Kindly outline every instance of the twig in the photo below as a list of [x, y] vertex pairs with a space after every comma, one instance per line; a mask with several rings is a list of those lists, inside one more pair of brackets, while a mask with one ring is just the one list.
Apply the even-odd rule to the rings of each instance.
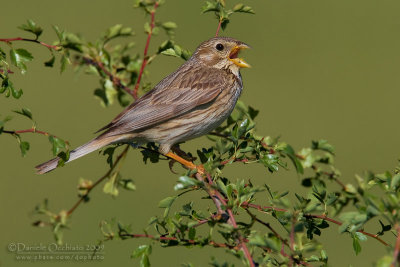
[[[179, 239], [175, 237], [160, 236], [160, 237], [155, 236], [147, 234], [120, 234], [121, 237], [141, 238], [148, 238], [157, 241], [163, 241], [161, 240], [168, 241], [182, 241], [191, 244], [195, 245], [198, 244], [202, 244], [204, 243], [195, 240], [185, 239]], [[210, 245], [214, 247], [227, 248], [238, 250], [239, 250], [239, 248], [222, 243], [218, 243], [214, 241], [210, 240], [207, 245]]]
[[[303, 216], [307, 217], [318, 218], [323, 219], [327, 221], [331, 222], [340, 226], [340, 225], [344, 224], [342, 222], [338, 221], [335, 220], [324, 215], [306, 214]], [[363, 234], [371, 237], [377, 240], [383, 244], [383, 245], [388, 246], [390, 245], [384, 241], [381, 239], [380, 239], [378, 235], [369, 233], [362, 230], [357, 230], [357, 232], [359, 232]]]
[[[219, 137], [221, 137], [227, 139], [231, 141], [233, 141], [231, 137], [228, 135], [223, 134], [218, 132], [210, 132], [206, 135], [213, 135]], [[243, 137], [240, 137], [238, 139], [243, 140], [247, 139]]]
[[[277, 211], [281, 211], [285, 212], [288, 211], [287, 209], [277, 208], [269, 206], [264, 206], [253, 204], [247, 202], [243, 202], [241, 206], [242, 207], [244, 208], [249, 207], [256, 209], [262, 212]], [[307, 217], [312, 218], [319, 218], [333, 223], [339, 225], [339, 226], [343, 224], [342, 222], [338, 221], [326, 216], [327, 215], [307, 214], [302, 215], [307, 218]], [[372, 234], [368, 232], [366, 232], [362, 230], [357, 230], [357, 232], [359, 232], [363, 234], [371, 237], [375, 239], [381, 243], [386, 246], [390, 245], [384, 241], [376, 234]]]
[[13, 134], [30, 133], [36, 133], [41, 134], [46, 136], [50, 136], [57, 137], [54, 135], [50, 134], [50, 133], [38, 130], [35, 128], [29, 128], [31, 129], [21, 130], [13, 131], [3, 130], [3, 132], [8, 134], [12, 134], [15, 135]]
[[86, 193], [82, 196], [80, 198], [67, 212], [67, 216], [70, 216], [83, 201], [85, 201], [85, 200], [91, 191], [98, 185], [109, 176], [118, 164], [121, 159], [125, 157], [129, 148], [129, 145], [127, 145], [125, 149], [122, 152], [117, 158], [112, 166], [107, 172], [106, 174], [105, 174], [89, 187], [85, 189], [87, 189]]
[[114, 75], [109, 71], [106, 68], [100, 61], [90, 58], [86, 57], [82, 57], [83, 61], [87, 64], [92, 65], [102, 70], [109, 78], [113, 83], [113, 84], [119, 88], [123, 89], [126, 92], [134, 97], [134, 95], [133, 90], [123, 84], [122, 83], [121, 79]]
[[10, 74], [14, 74], [14, 72], [8, 69], [4, 71], [5, 70], [0, 69], [0, 73], [4, 74], [2, 73]]
[[139, 73], [136, 84], [133, 91], [133, 96], [136, 101], [138, 99], [138, 95], [137, 94], [140, 84], [144, 69], [145, 68], [148, 61], [147, 55], [150, 42], [153, 31], [155, 24], [155, 14], [156, 10], [159, 5], [159, 3], [157, 0], [154, 5], [154, 7], [150, 14], [151, 16], [150, 30], [149, 30], [145, 47], [144, 52], [143, 60]]
[[241, 207], [245, 208], [248, 207], [254, 208], [262, 212], [277, 211], [281, 211], [285, 212], [289, 210], [286, 209], [278, 208], [270, 206], [263, 206], [255, 204], [249, 203], [245, 201], [241, 205]]
[[15, 37], [17, 38], [0, 38], [0, 42], [3, 42], [10, 43], [14, 41], [22, 41], [33, 42], [41, 45], [46, 47], [51, 50], [52, 49], [56, 50], [57, 51], [61, 49], [63, 47], [56, 45], [50, 45], [43, 42], [39, 41], [35, 39], [24, 38], [20, 37]]
[[[232, 225], [236, 230], [238, 227], [231, 208], [227, 207], [227, 203], [221, 194], [217, 190], [212, 188], [213, 182], [209, 173], [206, 173], [206, 175], [207, 181], [204, 180], [201, 174], [197, 173], [196, 173], [195, 177], [204, 184], [204, 188], [205, 190], [214, 202], [218, 211], [219, 215], [223, 213], [222, 205], [225, 206], [226, 212], [228, 213], [229, 217], [228, 223]], [[240, 248], [243, 252], [249, 263], [250, 267], [255, 267], [255, 265], [251, 255], [246, 245], [246, 240], [241, 236], [239, 232], [238, 233], [238, 238], [237, 240], [239, 244]]]
[[222, 22], [222, 20], [220, 19], [218, 24], [215, 37], [218, 37]]
[[221, 162], [220, 165], [225, 165], [231, 162], [239, 162], [246, 163], [250, 161], [247, 159], [240, 159], [234, 158], [232, 159], [228, 159]]
[[249, 214], [252, 219], [267, 227], [283, 244], [289, 247], [291, 247], [290, 246], [286, 239], [285, 239], [281, 236], [279, 234], [276, 230], [274, 230], [270, 224], [261, 220], [255, 215], [252, 213], [247, 209], [245, 209], [248, 214]]
[[396, 228], [397, 233], [397, 237], [395, 246], [393, 254], [393, 260], [391, 266], [391, 267], [395, 267], [397, 262], [398, 263], [399, 263], [399, 259], [400, 241], [400, 225], [397, 224], [395, 228]]
[[[296, 219], [296, 214], [295, 212], [292, 216], [292, 221], [290, 233], [290, 249], [293, 255], [294, 250], [295, 236], [295, 231], [294, 231]], [[293, 261], [294, 261], [293, 257], [290, 257], [289, 266], [290, 267], [294, 266], [293, 265]]]

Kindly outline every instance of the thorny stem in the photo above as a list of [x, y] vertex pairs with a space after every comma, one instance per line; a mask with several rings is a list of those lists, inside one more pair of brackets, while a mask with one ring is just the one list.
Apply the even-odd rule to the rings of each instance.
[[89, 187], [87, 189], [86, 193], [82, 196], [80, 198], [67, 212], [67, 216], [70, 216], [76, 209], [87, 197], [92, 190], [104, 180], [108, 177], [110, 176], [110, 175], [118, 164], [121, 159], [125, 157], [129, 148], [129, 145], [127, 145], [125, 149], [122, 152], [117, 158], [112, 166], [107, 172], [106, 174], [105, 174]]
[[[187, 239], [179, 239], [175, 237], [160, 236], [160, 237], [155, 236], [147, 234], [122, 234], [119, 236], [123, 237], [140, 238], [147, 238], [158, 241], [163, 241], [161, 240], [167, 241], [171, 240], [172, 241], [181, 241], [195, 245], [197, 244], [201, 244], [203, 243], [193, 240]], [[207, 245], [210, 245], [214, 247], [227, 248], [238, 250], [239, 250], [239, 248], [231, 246], [227, 244], [222, 243], [218, 243], [214, 241], [210, 240]]]
[[151, 16], [150, 30], [149, 30], [145, 47], [144, 52], [143, 60], [139, 73], [136, 84], [133, 91], [133, 96], [136, 101], [138, 99], [138, 95], [137, 94], [140, 84], [144, 69], [146, 67], [148, 60], [147, 55], [150, 42], [155, 24], [155, 14], [156, 10], [159, 5], [159, 3], [157, 0], [154, 5], [154, 7], [150, 14]]
[[15, 37], [17, 38], [0, 38], [0, 42], [3, 42], [10, 43], [14, 41], [22, 41], [33, 42], [41, 45], [46, 47], [51, 50], [52, 49], [57, 50], [61, 49], [61, 46], [55, 45], [50, 45], [43, 42], [39, 41], [35, 39], [24, 38], [20, 37]]
[[[229, 217], [228, 223], [232, 225], [236, 230], [238, 227], [231, 208], [227, 207], [227, 204], [225, 200], [221, 194], [216, 190], [212, 188], [213, 182], [209, 173], [206, 173], [207, 182], [201, 175], [202, 174], [196, 173], [195, 177], [200, 181], [203, 182], [205, 190], [214, 202], [218, 211], [219, 215], [223, 213], [222, 205], [224, 205], [227, 213], [228, 213]], [[255, 267], [255, 265], [249, 250], [247, 248], [245, 239], [241, 236], [239, 232], [238, 233], [238, 241], [240, 248], [243, 252], [249, 263], [250, 267]]]
[[391, 267], [395, 267], [397, 265], [395, 264], [400, 262], [399, 259], [400, 241], [400, 225], [396, 224], [397, 237], [395, 246], [393, 254], [393, 260], [391, 264]]
[[[281, 211], [285, 212], [288, 211], [287, 209], [277, 208], [269, 206], [264, 206], [253, 204], [247, 202], [243, 202], [241, 206], [241, 207], [245, 208], [249, 207], [254, 208], [262, 212], [268, 212], [273, 210], [276, 211]], [[343, 224], [342, 222], [338, 221], [326, 216], [327, 215], [308, 214], [304, 214], [304, 217], [313, 218], [317, 218], [325, 220], [333, 223], [339, 226]], [[366, 232], [362, 230], [357, 230], [357, 232], [359, 232], [363, 234], [371, 237], [375, 239], [381, 243], [386, 246], [390, 245], [384, 241], [376, 234], [372, 234], [368, 232]]]
[[[337, 221], [324, 215], [320, 215], [310, 214], [308, 215], [304, 215], [314, 218], [320, 218], [331, 222], [338, 225], [342, 225], [343, 223], [339, 221]], [[372, 234], [368, 232], [366, 232], [362, 230], [357, 230], [357, 232], [359, 232], [363, 234], [371, 237], [377, 240], [383, 244], [383, 245], [388, 246], [390, 245], [384, 241], [376, 234]]]
[[94, 66], [102, 70], [109, 78], [113, 83], [117, 87], [122, 89], [134, 97], [134, 95], [133, 90], [132, 90], [128, 87], [122, 84], [122, 83], [121, 79], [115, 76], [109, 71], [105, 68], [105, 67], [101, 62], [91, 58], [86, 57], [82, 57], [83, 61], [85, 61], [86, 64], [89, 64]]

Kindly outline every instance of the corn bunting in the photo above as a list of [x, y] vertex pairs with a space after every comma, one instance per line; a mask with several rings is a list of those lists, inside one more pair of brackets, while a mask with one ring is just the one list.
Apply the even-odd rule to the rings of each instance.
[[[179, 162], [190, 169], [198, 167], [190, 162], [171, 152], [171, 147], [175, 144], [207, 134], [221, 124], [230, 114], [234, 108], [243, 86], [239, 69], [250, 67], [243, 59], [237, 57], [241, 49], [250, 48], [246, 44], [233, 38], [221, 37], [216, 37], [201, 43], [190, 59], [175, 71], [160, 82], [151, 90], [129, 106], [107, 125], [100, 129], [103, 133], [87, 143], [71, 151], [67, 163], [110, 144], [129, 142], [136, 142], [140, 143], [155, 142], [159, 144], [159, 152]], [[56, 158], [36, 166], [38, 175], [48, 172], [57, 167], [60, 158]]]

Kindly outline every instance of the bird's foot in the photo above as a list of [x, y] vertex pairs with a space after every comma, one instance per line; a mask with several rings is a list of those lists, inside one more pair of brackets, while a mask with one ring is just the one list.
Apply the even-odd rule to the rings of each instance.
[[166, 154], [164, 155], [180, 163], [184, 166], [189, 169], [194, 170], [196, 169], [199, 174], [203, 175], [205, 172], [204, 166], [202, 165], [196, 165], [192, 162], [185, 159], [180, 156], [177, 155], [170, 151]]
[[171, 151], [177, 155], [188, 161], [192, 162], [196, 160], [197, 158], [192, 156], [191, 153], [187, 153], [184, 151], [180, 149], [179, 145], [175, 145], [171, 147]]

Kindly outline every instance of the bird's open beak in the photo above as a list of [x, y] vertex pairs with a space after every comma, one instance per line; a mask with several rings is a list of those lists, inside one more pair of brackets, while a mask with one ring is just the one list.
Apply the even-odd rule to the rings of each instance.
[[241, 58], [238, 58], [238, 53], [243, 49], [247, 49], [251, 48], [249, 46], [245, 44], [240, 44], [242, 45], [238, 45], [233, 48], [230, 53], [228, 59], [236, 65], [243, 68], [247, 68], [251, 67], [250, 65]]

